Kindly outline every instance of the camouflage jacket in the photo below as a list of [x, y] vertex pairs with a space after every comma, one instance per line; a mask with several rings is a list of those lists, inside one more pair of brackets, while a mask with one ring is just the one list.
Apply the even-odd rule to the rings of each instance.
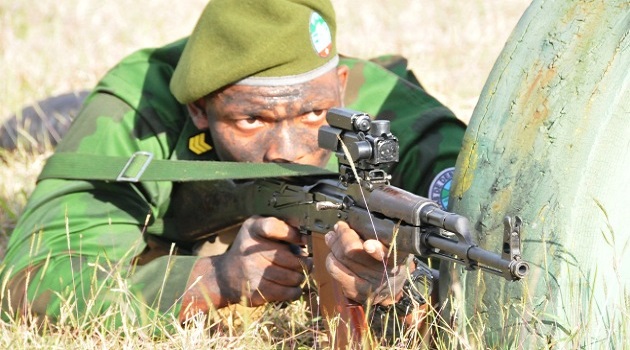
[[[26, 299], [33, 313], [58, 320], [66, 303], [71, 303], [79, 314], [103, 314], [116, 305], [118, 323], [124, 318], [144, 325], [157, 317], [176, 318], [180, 310], [180, 298], [184, 292], [192, 266], [198, 258], [184, 255], [159, 257], [140, 267], [131, 261], [147, 247], [145, 230], [169, 211], [173, 182], [143, 182], [135, 184], [110, 182], [48, 179], [38, 183], [10, 239], [3, 270], [3, 281], [10, 277], [8, 288], [14, 296], [11, 300], [3, 298], [4, 311], [18, 312]], [[59, 145], [56, 151], [128, 157], [136, 151], [150, 151], [159, 159], [216, 160], [215, 152], [189, 146], [189, 139], [200, 133], [192, 124], [185, 107], [177, 102], [169, 91], [168, 83], [185, 44], [184, 39], [161, 48], [140, 50], [126, 58], [108, 72], [95, 88], [67, 134]], [[400, 140], [401, 160], [393, 172], [393, 184], [424, 196], [432, 179], [443, 169], [454, 166], [465, 127], [451, 112], [423, 90], [411, 72], [407, 70], [405, 61], [396, 56], [384, 56], [371, 61], [343, 57], [340, 63], [351, 67], [346, 96], [346, 106], [392, 122], [392, 131]], [[211, 145], [209, 132], [205, 140]]]

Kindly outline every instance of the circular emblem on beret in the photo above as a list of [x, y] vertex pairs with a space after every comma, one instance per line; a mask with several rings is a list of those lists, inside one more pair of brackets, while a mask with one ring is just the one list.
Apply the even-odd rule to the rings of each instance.
[[455, 168], [451, 167], [443, 170], [434, 178], [429, 188], [429, 199], [430, 199], [438, 203], [438, 204], [443, 210], [447, 209], [448, 205], [450, 190]]
[[310, 17], [309, 30], [312, 45], [316, 53], [321, 57], [327, 57], [330, 53], [332, 49], [332, 37], [330, 29], [326, 21], [322, 18], [320, 14], [313, 12]]

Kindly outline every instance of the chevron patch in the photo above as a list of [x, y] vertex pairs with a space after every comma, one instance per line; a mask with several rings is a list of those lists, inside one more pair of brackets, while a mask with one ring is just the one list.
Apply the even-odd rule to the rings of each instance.
[[208, 144], [205, 140], [205, 133], [200, 133], [190, 138], [188, 143], [189, 149], [189, 150], [198, 155], [200, 155], [211, 150], [212, 150], [212, 146]]

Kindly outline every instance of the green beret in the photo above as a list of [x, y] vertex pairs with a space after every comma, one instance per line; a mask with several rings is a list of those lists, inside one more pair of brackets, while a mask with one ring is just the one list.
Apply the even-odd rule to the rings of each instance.
[[192, 102], [230, 84], [259, 85], [274, 86], [296, 84], [306, 82], [324, 74], [337, 66], [338, 58], [335, 42], [335, 33], [336, 27], [334, 10], [329, 0], [211, 0], [204, 10], [193, 32], [188, 40], [170, 83], [171, 91], [178, 101], [183, 104]]

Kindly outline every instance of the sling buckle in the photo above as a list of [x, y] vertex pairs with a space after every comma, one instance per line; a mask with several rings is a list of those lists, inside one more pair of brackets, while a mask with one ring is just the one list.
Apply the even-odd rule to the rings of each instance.
[[138, 182], [141, 177], [151, 162], [153, 158], [153, 154], [151, 152], [143, 151], [138, 151], [133, 154], [115, 180], [118, 182]]

